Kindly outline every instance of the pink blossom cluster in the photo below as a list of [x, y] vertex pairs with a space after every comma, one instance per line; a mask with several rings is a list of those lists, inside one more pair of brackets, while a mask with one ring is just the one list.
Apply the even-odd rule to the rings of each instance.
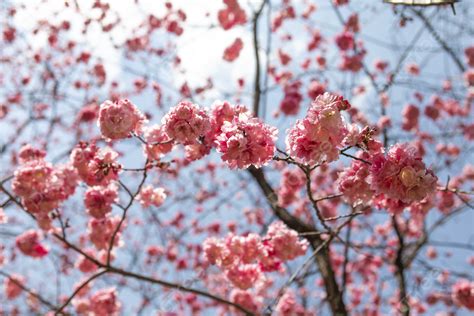
[[348, 131], [341, 113], [342, 110], [346, 110], [350, 107], [349, 103], [341, 97], [330, 93], [324, 93], [323, 95], [319, 95], [312, 103], [305, 118], [297, 121], [295, 125], [288, 132], [286, 141], [288, 150], [291, 156], [301, 163], [314, 164], [325, 162], [330, 162], [338, 159], [340, 150], [344, 139]]
[[233, 289], [230, 294], [230, 300], [235, 303], [243, 307], [249, 311], [256, 313], [261, 309], [263, 305], [263, 301], [261, 297], [250, 292], [239, 289]]
[[303, 97], [299, 90], [301, 86], [301, 81], [296, 81], [292, 83], [285, 85], [284, 90], [284, 97], [280, 104], [280, 111], [286, 115], [295, 115], [299, 112], [300, 106], [301, 100], [302, 102]]
[[302, 305], [298, 303], [295, 293], [291, 290], [287, 290], [281, 297], [278, 302], [277, 306], [275, 308], [275, 312], [277, 316], [313, 316], [316, 314], [313, 312], [307, 311]]
[[278, 204], [284, 207], [287, 207], [298, 200], [298, 193], [306, 183], [306, 179], [304, 173], [298, 168], [291, 169], [289, 168], [285, 168], [282, 173], [281, 183], [278, 192]]
[[403, 117], [402, 128], [407, 131], [413, 130], [418, 128], [418, 123], [419, 119], [420, 111], [416, 106], [412, 104], [407, 104], [409, 105], [405, 106], [402, 112]]
[[256, 234], [251, 233], [246, 236], [238, 236], [230, 233], [225, 239], [209, 238], [204, 242], [203, 247], [205, 257], [210, 264], [217, 265], [224, 271], [227, 278], [235, 287], [244, 290], [249, 289], [264, 278], [263, 272], [280, 270], [282, 262], [294, 259], [305, 254], [308, 244], [306, 240], [300, 240], [297, 232], [290, 229], [282, 222], [277, 221], [271, 224], [265, 237], [263, 238]]
[[335, 41], [339, 49], [343, 51], [350, 50], [354, 49], [355, 45], [354, 34], [351, 32], [346, 31], [339, 34], [335, 37]]
[[436, 188], [437, 178], [431, 170], [426, 168], [416, 149], [406, 144], [397, 144], [390, 149], [387, 155], [380, 154], [373, 157], [370, 168], [371, 178], [371, 188], [379, 194], [383, 194], [386, 198], [398, 201], [407, 204], [424, 199], [425, 197], [434, 192]]
[[32, 148], [30, 145], [25, 145], [19, 152], [20, 167], [14, 173], [12, 184], [13, 192], [20, 197], [23, 207], [28, 211], [36, 215], [40, 224], [43, 229], [49, 230], [51, 221], [48, 216], [49, 212], [59, 207], [61, 203], [74, 193], [78, 180], [77, 172], [70, 165], [58, 166], [56, 167], [42, 159], [47, 155], [44, 151]]
[[316, 80], [312, 80], [309, 84], [308, 89], [308, 93], [307, 93], [310, 98], [314, 100], [315, 99], [320, 95], [324, 94], [326, 91], [326, 84], [320, 82]]
[[216, 150], [222, 154], [221, 158], [227, 163], [230, 168], [246, 168], [252, 165], [258, 167], [262, 166], [272, 159], [275, 148], [277, 129], [264, 123], [258, 118], [251, 117], [247, 114], [242, 113], [235, 117], [232, 122], [225, 121], [221, 128], [221, 132], [216, 138]]
[[170, 109], [170, 111], [163, 117], [162, 122], [164, 126], [164, 130], [167, 135], [176, 142], [185, 145], [189, 145], [198, 143], [198, 141], [208, 133], [210, 129], [210, 121], [206, 111], [200, 108], [199, 106], [188, 101], [182, 101], [176, 106]]
[[117, 163], [118, 153], [107, 147], [100, 149], [93, 143], [80, 142], [73, 150], [70, 157], [72, 164], [76, 169], [79, 176], [88, 186], [107, 186], [109, 183], [118, 179], [118, 174], [121, 168], [121, 165]]
[[103, 316], [118, 316], [120, 313], [122, 305], [118, 298], [117, 292], [115, 288], [104, 288], [106, 289], [101, 289], [92, 294], [89, 298], [85, 297], [89, 289], [85, 293], [81, 293], [81, 297], [77, 298], [73, 301], [76, 311], [80, 315]]
[[5, 295], [7, 299], [12, 300], [20, 296], [23, 291], [22, 285], [24, 286], [26, 281], [24, 277], [20, 275], [16, 274], [14, 274], [9, 277], [5, 278], [4, 283], [4, 287]]
[[[116, 216], [112, 217], [108, 217], [100, 218], [101, 219], [94, 218], [90, 219], [88, 225], [88, 229], [89, 237], [91, 241], [95, 246], [99, 250], [105, 250], [109, 249], [113, 235], [117, 228], [120, 222], [120, 217]], [[114, 241], [114, 246], [118, 246], [120, 243], [120, 232], [117, 232]]]
[[233, 43], [224, 50], [224, 53], [223, 58], [225, 61], [232, 62], [239, 57], [241, 51], [243, 47], [243, 42], [240, 38], [236, 38]]
[[88, 188], [85, 194], [84, 203], [86, 207], [88, 214], [95, 218], [99, 219], [103, 218], [112, 211], [112, 204], [118, 200], [118, 187], [112, 183], [105, 187], [99, 186], [94, 186]]
[[144, 147], [145, 154], [149, 160], [160, 160], [163, 155], [170, 152], [173, 148], [173, 143], [164, 130], [164, 125], [153, 125], [155, 126], [148, 127], [144, 129], [144, 136], [147, 143]]
[[112, 140], [125, 138], [129, 137], [132, 132], [140, 134], [142, 126], [145, 121], [145, 117], [140, 112], [135, 105], [131, 103], [128, 99], [122, 99], [124, 100], [112, 101], [108, 100], [100, 105], [98, 124], [103, 137]]
[[466, 279], [461, 279], [452, 286], [452, 298], [455, 303], [459, 306], [465, 307], [469, 310], [474, 311], [474, 282]]
[[141, 189], [140, 193], [137, 198], [140, 202], [141, 206], [145, 208], [149, 208], [151, 206], [160, 207], [164, 202], [167, 196], [167, 195], [164, 188], [153, 188], [153, 187], [149, 185], [150, 186], [145, 186]]
[[[354, 205], [362, 203], [363, 204], [367, 204], [372, 199], [374, 192], [368, 182], [370, 172], [368, 164], [358, 160], [353, 160], [350, 166], [342, 171], [339, 175], [338, 182], [337, 182], [339, 191], [344, 194], [344, 199]], [[365, 159], [369, 158], [367, 153], [363, 153], [361, 158]]]
[[237, 0], [222, 0], [226, 6], [224, 9], [219, 10], [218, 15], [218, 20], [221, 26], [224, 30], [228, 30], [237, 25], [241, 25], [246, 23], [247, 19], [245, 11], [241, 8]]
[[16, 246], [24, 255], [29, 256], [35, 258], [39, 258], [43, 257], [48, 254], [48, 250], [41, 242], [42, 238], [41, 234], [37, 231], [33, 230], [29, 230], [16, 237]]

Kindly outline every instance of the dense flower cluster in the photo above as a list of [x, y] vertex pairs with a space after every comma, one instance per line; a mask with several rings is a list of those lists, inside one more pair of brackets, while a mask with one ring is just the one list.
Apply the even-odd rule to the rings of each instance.
[[171, 140], [165, 132], [163, 125], [155, 125], [144, 129], [144, 133], [146, 144], [144, 147], [144, 151], [146, 155], [149, 160], [160, 160], [163, 155], [170, 152], [173, 148], [173, 144]]
[[25, 255], [35, 258], [39, 258], [43, 257], [48, 254], [48, 250], [45, 246], [41, 244], [41, 237], [40, 233], [34, 230], [29, 230], [16, 237], [16, 245], [19, 250]]
[[157, 207], [161, 206], [164, 202], [167, 196], [167, 195], [164, 188], [154, 188], [151, 186], [145, 186], [141, 189], [140, 193], [137, 198], [140, 202], [141, 206], [145, 208], [148, 208], [153, 205], [153, 206]]
[[112, 211], [112, 204], [118, 200], [118, 188], [115, 184], [111, 184], [106, 187], [95, 186], [88, 188], [85, 194], [84, 203], [87, 209], [88, 214], [95, 218], [99, 219], [103, 218]]
[[116, 162], [118, 154], [109, 147], [99, 149], [94, 143], [90, 144], [85, 142], [80, 142], [73, 150], [71, 154], [71, 162], [76, 169], [82, 181], [83, 181], [90, 186], [105, 186], [113, 181], [118, 179], [118, 174], [122, 166]]
[[[88, 225], [89, 238], [98, 250], [109, 249], [113, 235], [118, 226], [120, 222], [120, 218], [117, 216], [113, 217], [107, 217], [99, 219], [95, 218], [90, 219]], [[114, 246], [118, 246], [120, 243], [120, 235], [118, 231], [114, 241]]]
[[264, 238], [252, 233], [245, 236], [237, 236], [231, 233], [224, 239], [208, 238], [204, 243], [203, 249], [205, 257], [210, 264], [216, 265], [223, 269], [228, 280], [236, 287], [243, 290], [249, 289], [264, 278], [263, 272], [268, 271], [275, 271], [281, 269], [282, 262], [294, 259], [305, 254], [308, 244], [306, 240], [300, 240], [297, 233], [289, 228], [283, 223], [278, 221], [273, 223], [269, 226], [267, 234]]
[[423, 199], [434, 191], [436, 187], [437, 178], [432, 171], [426, 168], [416, 149], [405, 144], [397, 144], [390, 149], [386, 155], [381, 154], [374, 156], [370, 167], [371, 181], [371, 188], [379, 194], [383, 194], [385, 198], [397, 201], [407, 205]]
[[333, 94], [326, 93], [317, 97], [313, 102], [305, 118], [296, 122], [296, 125], [291, 128], [288, 132], [286, 141], [289, 153], [294, 158], [303, 163], [314, 164], [335, 161], [339, 156], [339, 150], [348, 131], [340, 111], [350, 108], [349, 103], [341, 97]]
[[91, 297], [86, 297], [89, 291], [89, 289], [82, 295], [77, 295], [83, 297], [77, 298], [72, 302], [75, 306], [76, 312], [80, 315], [103, 316], [119, 316], [122, 305], [118, 298], [117, 292], [115, 288], [106, 288], [97, 291], [90, 296]]
[[474, 311], [474, 282], [465, 279], [461, 279], [453, 285], [452, 290], [452, 298], [454, 302], [458, 305], [466, 308], [469, 310]]
[[[368, 181], [370, 173], [368, 164], [358, 160], [354, 160], [349, 167], [345, 169], [339, 174], [338, 183], [338, 187], [340, 192], [344, 194], [344, 199], [351, 203], [351, 204], [368, 203], [371, 199], [374, 193]], [[363, 154], [363, 158], [367, 158], [368, 154]]]
[[306, 311], [302, 305], [298, 303], [295, 293], [291, 290], [287, 290], [282, 296], [279, 301], [276, 307], [275, 306], [275, 311], [277, 316], [313, 316], [316, 315], [312, 312]]
[[125, 138], [129, 137], [131, 132], [140, 133], [145, 118], [136, 107], [136, 106], [126, 99], [123, 99], [115, 102], [108, 100], [101, 104], [99, 112], [98, 125], [103, 136], [104, 137], [112, 140]]
[[218, 13], [218, 20], [220, 24], [224, 30], [228, 30], [233, 27], [237, 25], [245, 24], [247, 20], [246, 14], [244, 10], [240, 6], [237, 0], [223, 0], [224, 4], [226, 5], [226, 9], [221, 9]]
[[14, 177], [12, 183], [13, 192], [19, 196], [25, 209], [37, 216], [42, 228], [46, 230], [50, 228], [50, 220], [48, 216], [49, 212], [59, 207], [61, 203], [74, 193], [77, 183], [78, 177], [75, 170], [69, 165], [59, 166], [54, 166], [43, 159], [46, 155], [44, 151], [38, 150], [26, 145], [19, 152], [20, 167], [14, 173]]
[[164, 130], [169, 137], [178, 143], [185, 145], [189, 145], [197, 143], [210, 129], [210, 121], [206, 111], [202, 109], [197, 105], [187, 101], [182, 101], [176, 106], [170, 109], [170, 110], [164, 117], [162, 121], [164, 126]]
[[221, 133], [217, 136], [216, 141], [217, 151], [222, 154], [222, 159], [227, 163], [230, 168], [246, 168], [251, 165], [258, 167], [262, 166], [272, 159], [275, 148], [275, 142], [277, 133], [277, 129], [266, 124], [257, 118], [253, 118], [246, 114], [241, 114], [233, 118], [232, 122], [225, 121], [221, 128]]

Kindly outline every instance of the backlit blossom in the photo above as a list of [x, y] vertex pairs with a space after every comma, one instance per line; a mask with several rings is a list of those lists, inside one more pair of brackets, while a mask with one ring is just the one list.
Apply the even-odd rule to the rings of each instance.
[[103, 218], [112, 211], [112, 203], [117, 202], [118, 196], [118, 188], [115, 184], [111, 184], [106, 187], [102, 187], [96, 186], [88, 188], [85, 194], [84, 203], [87, 209], [88, 214], [98, 219]]
[[[89, 238], [98, 250], [108, 249], [111, 243], [111, 239], [120, 221], [120, 217], [108, 217], [100, 219], [93, 218], [89, 220], [88, 227]], [[114, 246], [119, 245], [120, 237], [120, 232], [118, 232], [114, 240]]]
[[386, 156], [379, 154], [372, 159], [372, 163], [370, 167], [371, 179], [371, 188], [378, 194], [382, 193], [385, 197], [408, 204], [421, 200], [435, 191], [437, 178], [432, 171], [426, 168], [416, 149], [405, 144], [397, 144], [391, 148]]
[[419, 128], [418, 127], [418, 117], [419, 119], [420, 110], [416, 106], [412, 104], [407, 104], [409, 105], [405, 106], [402, 112], [403, 118], [403, 123], [402, 128], [407, 131], [411, 130]]
[[139, 133], [145, 120], [145, 118], [136, 107], [136, 106], [126, 99], [123, 99], [115, 102], [108, 100], [101, 104], [100, 106], [98, 122], [102, 136], [108, 139], [112, 139], [112, 140], [125, 138], [129, 137], [132, 132]]
[[206, 112], [197, 105], [187, 101], [181, 101], [178, 105], [170, 109], [170, 110], [162, 120], [164, 126], [164, 130], [170, 138], [179, 143], [186, 145], [197, 143], [201, 137], [203, 137], [210, 129], [210, 120]]
[[452, 287], [452, 298], [455, 303], [459, 306], [465, 307], [469, 310], [474, 311], [474, 282], [465, 279], [461, 279], [455, 283]]
[[144, 138], [147, 143], [144, 147], [144, 151], [147, 156], [149, 160], [160, 160], [163, 155], [170, 152], [172, 150], [173, 146], [172, 142], [168, 135], [164, 131], [164, 127], [159, 125], [155, 125], [144, 129]]
[[110, 182], [118, 179], [118, 174], [122, 166], [116, 162], [118, 155], [115, 151], [108, 147], [102, 148], [99, 149], [95, 144], [89, 144], [81, 141], [73, 150], [71, 154], [71, 162], [76, 169], [82, 181], [91, 186], [98, 185], [104, 186], [109, 184]]
[[225, 121], [221, 129], [221, 133], [217, 136], [216, 141], [217, 151], [222, 154], [222, 159], [227, 163], [230, 168], [246, 168], [252, 165], [259, 168], [272, 159], [275, 148], [275, 144], [277, 129], [264, 123], [259, 118], [253, 118], [245, 114], [241, 114], [231, 122]]
[[224, 50], [224, 53], [223, 58], [225, 61], [232, 62], [239, 57], [241, 51], [243, 47], [243, 41], [239, 38], [237, 38], [233, 43]]
[[343, 140], [347, 133], [347, 129], [340, 112], [350, 107], [347, 101], [341, 97], [328, 93], [319, 96], [313, 101], [306, 117], [302, 120], [298, 120], [294, 126], [289, 130], [286, 139], [288, 150], [291, 156], [302, 163], [313, 164], [320, 163], [324, 161], [328, 162], [336, 160], [339, 156], [339, 151], [341, 148]]
[[24, 254], [31, 257], [36, 258], [40, 258], [46, 255], [49, 251], [45, 246], [41, 244], [41, 238], [40, 233], [34, 230], [29, 230], [19, 235], [16, 239], [16, 245], [19, 250]]
[[117, 296], [117, 292], [115, 288], [107, 288], [99, 290], [93, 294], [90, 300], [90, 308], [92, 315], [97, 316], [115, 316], [119, 314], [121, 308], [121, 304]]
[[[374, 191], [370, 188], [369, 177], [370, 173], [368, 164], [357, 160], [353, 160], [350, 166], [345, 169], [339, 174], [338, 183], [338, 187], [340, 192], [344, 194], [344, 198], [352, 204], [365, 203], [369, 202], [373, 195], [374, 195]], [[369, 158], [365, 156], [364, 158]]]
[[300, 240], [297, 232], [288, 228], [283, 222], [278, 221], [271, 224], [268, 229], [265, 239], [267, 241], [267, 245], [271, 247], [275, 256], [283, 260], [292, 260], [299, 256], [304, 255], [309, 245], [307, 241], [303, 239]]
[[223, 1], [227, 8], [219, 10], [218, 15], [218, 20], [223, 29], [227, 30], [237, 25], [241, 24], [245, 24], [247, 20], [245, 11], [240, 7], [237, 0], [223, 0]]
[[7, 299], [12, 300], [20, 296], [23, 291], [23, 288], [19, 285], [24, 285], [26, 280], [23, 276], [15, 274], [14, 274], [9, 277], [4, 278], [4, 285], [5, 295]]
[[157, 207], [161, 206], [164, 202], [167, 196], [167, 195], [164, 188], [154, 188], [151, 186], [146, 186], [141, 189], [140, 193], [137, 198], [142, 206], [142, 207], [147, 208], [153, 205], [153, 206]]

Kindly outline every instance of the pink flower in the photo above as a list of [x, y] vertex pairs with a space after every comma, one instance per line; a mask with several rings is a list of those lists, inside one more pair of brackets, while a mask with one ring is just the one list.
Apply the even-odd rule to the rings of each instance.
[[145, 121], [145, 117], [140, 112], [127, 98], [116, 102], [108, 100], [101, 104], [99, 112], [98, 125], [99, 126], [103, 137], [109, 139], [120, 139], [129, 137], [131, 132], [140, 133], [142, 126]]
[[416, 106], [412, 104], [407, 104], [409, 105], [406, 105], [402, 112], [403, 118], [403, 123], [402, 128], [407, 131], [411, 130], [419, 128], [418, 127], [418, 120], [420, 112], [420, 110]]
[[386, 156], [379, 154], [372, 159], [372, 164], [370, 168], [371, 178], [371, 188], [378, 194], [382, 194], [387, 198], [407, 204], [410, 204], [416, 201], [420, 201], [430, 194], [432, 194], [436, 188], [437, 178], [432, 171], [426, 168], [416, 149], [405, 144], [397, 144], [391, 148]]
[[276, 221], [271, 224], [268, 229], [265, 239], [267, 243], [267, 246], [271, 247], [272, 250], [275, 256], [282, 260], [292, 260], [296, 258], [305, 254], [308, 247], [308, 243], [305, 239], [300, 240], [297, 232], [288, 228], [284, 223], [280, 221]]
[[237, 25], [245, 24], [247, 20], [245, 11], [240, 7], [237, 0], [223, 0], [223, 1], [227, 8], [219, 10], [218, 15], [218, 20], [223, 29], [227, 30]]
[[224, 52], [223, 59], [229, 62], [232, 62], [239, 57], [241, 51], [243, 47], [243, 43], [241, 39], [240, 38], [236, 38], [234, 42], [224, 50]]
[[40, 235], [37, 231], [33, 230], [29, 230], [19, 235], [16, 239], [16, 245], [21, 252], [26, 255], [35, 258], [40, 258], [44, 256], [49, 252], [47, 248], [40, 243], [41, 239]]
[[277, 306], [275, 307], [275, 311], [277, 316], [301, 316], [312, 315], [305, 311], [304, 307], [297, 302], [295, 294], [292, 290], [287, 290], [282, 296], [279, 300]]
[[340, 34], [339, 34], [335, 37], [335, 41], [340, 50], [344, 51], [353, 49], [355, 44], [354, 38], [354, 34], [351, 32], [344, 32]]
[[235, 303], [243, 307], [252, 312], [256, 313], [261, 309], [263, 301], [261, 297], [250, 292], [238, 289], [235, 289], [231, 291], [230, 296], [230, 300]]
[[320, 82], [316, 80], [312, 80], [309, 85], [308, 90], [308, 96], [312, 99], [314, 100], [315, 99], [320, 95], [324, 94], [326, 91], [326, 84]]
[[221, 129], [221, 133], [217, 136], [215, 144], [218, 152], [222, 154], [221, 158], [227, 163], [230, 168], [238, 168], [243, 169], [253, 165], [256, 167], [261, 167], [272, 159], [275, 148], [275, 144], [277, 129], [264, 123], [259, 118], [252, 118], [247, 114], [241, 114], [234, 118], [232, 122], [225, 121]]
[[406, 71], [410, 74], [414, 76], [416, 76], [420, 74], [420, 70], [418, 65], [414, 63], [413, 63], [406, 65]]
[[464, 52], [465, 52], [466, 59], [468, 64], [470, 67], [474, 67], [474, 46], [469, 46], [471, 47], [467, 47]]
[[148, 208], [151, 206], [160, 207], [164, 202], [167, 196], [167, 195], [164, 188], [154, 188], [151, 186], [146, 186], [141, 189], [139, 196], [137, 198], [140, 202], [140, 203], [144, 208]]
[[347, 133], [346, 127], [340, 111], [350, 107], [347, 101], [341, 97], [326, 93], [317, 97], [313, 102], [307, 114], [306, 118], [297, 121], [295, 126], [292, 127], [288, 132], [286, 141], [288, 150], [292, 157], [303, 163], [312, 164], [334, 161], [339, 157], [339, 150]]
[[103, 218], [112, 211], [112, 204], [118, 200], [118, 188], [115, 184], [111, 184], [106, 187], [102, 187], [96, 186], [88, 188], [85, 194], [84, 203], [87, 209], [88, 214], [98, 219]]
[[[75, 264], [76, 268], [80, 270], [81, 272], [86, 273], [95, 272], [98, 268], [98, 266], [90, 260], [84, 256], [80, 255]], [[83, 252], [94, 259], [96, 254], [94, 250], [90, 249], [86, 249]]]
[[117, 296], [117, 292], [115, 288], [107, 288], [99, 290], [93, 294], [90, 300], [90, 309], [94, 316], [115, 316], [119, 314], [121, 308], [121, 304], [118, 300]]
[[[369, 202], [374, 194], [374, 192], [371, 188], [368, 182], [370, 172], [369, 171], [369, 165], [361, 161], [354, 160], [349, 167], [339, 174], [338, 183], [338, 187], [340, 192], [344, 194], [344, 199], [354, 205], [355, 204], [363, 203], [365, 204]], [[363, 158], [367, 159], [368, 154], [363, 156]]]
[[163, 155], [170, 152], [173, 147], [172, 141], [164, 131], [164, 127], [159, 125], [155, 125], [145, 129], [144, 136], [147, 145], [144, 145], [144, 150], [147, 157], [151, 160], [160, 160]]
[[305, 176], [299, 168], [295, 169], [285, 168], [282, 173], [281, 184], [280, 188], [278, 192], [278, 201], [280, 206], [287, 207], [292, 203], [296, 201], [298, 197], [298, 191], [303, 187], [306, 182]]
[[18, 297], [23, 292], [23, 288], [19, 285], [24, 285], [26, 281], [24, 277], [20, 275], [16, 274], [12, 274], [10, 277], [6, 277], [4, 281], [4, 285], [5, 295], [7, 299], [12, 300]]
[[256, 285], [255, 284], [264, 277], [258, 265], [256, 264], [238, 264], [230, 267], [226, 272], [226, 276], [230, 282], [231, 281], [233, 285], [240, 289], [246, 290]]
[[285, 85], [284, 90], [284, 97], [280, 104], [280, 110], [286, 115], [295, 115], [299, 112], [300, 106], [301, 100], [302, 102], [303, 97], [299, 91], [302, 82], [296, 81], [295, 82]]
[[452, 286], [452, 298], [455, 303], [459, 306], [465, 307], [469, 310], [474, 311], [474, 282], [465, 279], [461, 279]]
[[241, 262], [246, 264], [251, 263], [261, 257], [264, 253], [263, 245], [260, 236], [252, 233], [244, 237], [232, 235], [228, 237], [226, 242], [228, 250], [234, 255], [239, 257]]
[[99, 149], [93, 144], [89, 144], [81, 141], [73, 150], [71, 154], [71, 162], [76, 169], [81, 179], [87, 184], [91, 186], [97, 185], [104, 186], [109, 184], [110, 182], [118, 179], [118, 174], [121, 168], [121, 165], [117, 163], [118, 153], [107, 147]]
[[18, 154], [19, 160], [21, 164], [24, 164], [30, 161], [34, 161], [41, 160], [46, 156], [46, 152], [43, 150], [32, 147], [30, 144], [25, 144], [27, 145], [22, 146]]
[[186, 145], [194, 144], [210, 130], [210, 120], [206, 112], [197, 105], [187, 101], [181, 101], [178, 105], [172, 108], [165, 116], [162, 121], [165, 133], [172, 139], [177, 142]]
[[[111, 239], [120, 221], [120, 218], [116, 216], [117, 217], [107, 217], [102, 219], [98, 219], [94, 218], [89, 220], [88, 227], [89, 238], [98, 250], [107, 249], [110, 247]], [[120, 232], [118, 232], [114, 240], [114, 246], [119, 245], [120, 241]]]

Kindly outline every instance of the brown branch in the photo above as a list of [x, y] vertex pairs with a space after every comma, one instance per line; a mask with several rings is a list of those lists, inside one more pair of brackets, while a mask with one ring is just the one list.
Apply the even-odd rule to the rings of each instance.
[[408, 298], [406, 282], [404, 271], [405, 271], [405, 266], [403, 260], [403, 256], [405, 247], [404, 238], [396, 220], [395, 215], [392, 219], [392, 223], [398, 239], [399, 245], [394, 263], [396, 270], [395, 274], [398, 282], [399, 290], [399, 297], [401, 305], [400, 312], [405, 316], [410, 316], [410, 311], [409, 298]]

